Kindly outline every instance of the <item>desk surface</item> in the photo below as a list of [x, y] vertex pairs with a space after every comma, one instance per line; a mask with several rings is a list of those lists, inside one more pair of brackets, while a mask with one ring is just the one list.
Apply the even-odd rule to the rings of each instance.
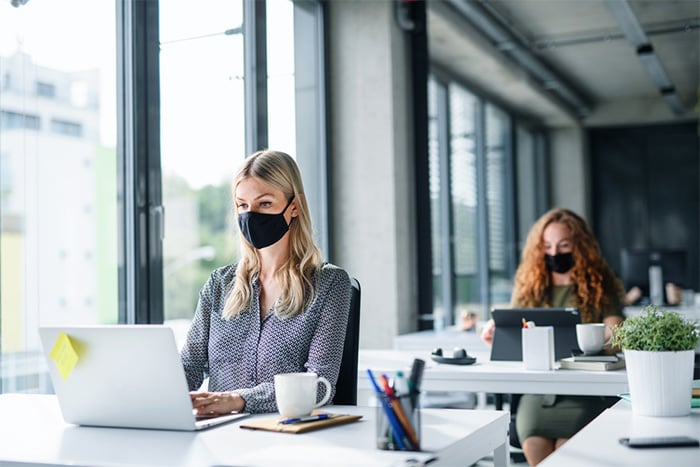
[[638, 437], [683, 435], [698, 438], [700, 434], [700, 409], [693, 409], [691, 415], [684, 417], [645, 417], [633, 415], [630, 404], [625, 401], [620, 401], [610, 409], [606, 410], [539, 465], [543, 467], [562, 467], [637, 466], [661, 467], [676, 466], [700, 466], [700, 448], [676, 448], [634, 449], [623, 446], [617, 441], [623, 437]]
[[626, 370], [602, 371], [562, 370], [542, 371], [525, 370], [521, 362], [489, 361], [488, 353], [474, 352], [477, 359], [476, 364], [463, 366], [457, 365], [437, 364], [430, 359], [430, 351], [410, 350], [361, 350], [359, 357], [359, 374], [358, 389], [371, 389], [366, 373], [368, 368], [374, 372], [392, 374], [399, 370], [409, 370], [414, 358], [422, 358], [426, 363], [422, 387], [426, 391], [462, 391], [506, 393], [561, 394], [584, 395], [615, 395], [628, 392]]
[[427, 330], [399, 335], [394, 337], [393, 344], [394, 349], [399, 350], [431, 350], [437, 347], [441, 348], [446, 352], [451, 352], [454, 347], [464, 348], [468, 353], [481, 352], [490, 352], [490, 347], [480, 338], [480, 330], [483, 326], [482, 322], [477, 328], [469, 331], [465, 331], [453, 326], [440, 330]]
[[[154, 430], [84, 427], [64, 423], [55, 396], [48, 395], [0, 394], [0, 464], [93, 466], [210, 466], [221, 465], [280, 466], [350, 465], [377, 466], [399, 465], [411, 458], [422, 460], [438, 458], [434, 465], [453, 465], [458, 462], [468, 465], [491, 453], [504, 465], [507, 461], [507, 435], [509, 416], [507, 412], [425, 409], [421, 411], [423, 453], [382, 451], [375, 448], [375, 407], [329, 406], [329, 411], [364, 415], [359, 422], [303, 434], [275, 433], [240, 429], [239, 421], [196, 433]], [[254, 417], [266, 418], [275, 415], [265, 414]]]

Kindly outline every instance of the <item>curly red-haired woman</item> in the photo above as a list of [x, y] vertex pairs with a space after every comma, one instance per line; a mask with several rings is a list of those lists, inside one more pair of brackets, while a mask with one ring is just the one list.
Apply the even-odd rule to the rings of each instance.
[[[602, 322], [611, 327], [623, 322], [622, 307], [624, 291], [621, 283], [603, 258], [598, 243], [589, 226], [580, 216], [567, 209], [553, 209], [541, 217], [533, 226], [527, 238], [520, 265], [516, 273], [512, 302], [513, 307], [578, 307], [581, 313], [582, 322]], [[613, 404], [618, 398], [599, 397], [542, 395], [523, 395], [518, 406], [516, 422], [518, 436], [529, 464], [536, 465], [606, 408]], [[482, 333], [482, 338], [490, 344], [493, 337], [494, 321], [490, 321]]]

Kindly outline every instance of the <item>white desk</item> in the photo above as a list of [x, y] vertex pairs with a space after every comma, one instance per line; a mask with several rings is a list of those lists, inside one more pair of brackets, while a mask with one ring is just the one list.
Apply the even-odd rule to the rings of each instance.
[[[588, 395], [615, 395], [628, 392], [626, 370], [599, 371], [562, 370], [544, 371], [525, 370], [520, 362], [489, 361], [487, 353], [474, 352], [477, 359], [476, 364], [463, 366], [457, 365], [438, 364], [430, 360], [430, 351], [404, 350], [360, 350], [358, 392], [372, 390], [366, 372], [369, 367], [374, 373], [385, 373], [392, 375], [398, 370], [408, 370], [414, 358], [422, 358], [426, 363], [422, 387], [426, 391], [468, 391], [475, 392]], [[362, 398], [359, 403], [366, 403]]]
[[[424, 453], [382, 451], [375, 448], [375, 407], [329, 406], [331, 412], [362, 414], [364, 418], [358, 422], [299, 435], [245, 430], [236, 422], [197, 433], [151, 430], [81, 427], [64, 423], [55, 396], [44, 395], [0, 394], [0, 466], [63, 465], [100, 467], [131, 466], [254, 466], [392, 466], [403, 465], [410, 459], [425, 460], [437, 458], [431, 465], [468, 465], [493, 452], [495, 465], [508, 466], [508, 451], [507, 434], [509, 417], [507, 412], [422, 409], [422, 442]], [[267, 414], [256, 417], [271, 417]]]
[[435, 348], [440, 347], [448, 356], [454, 347], [464, 348], [470, 354], [476, 352], [490, 352], [490, 348], [486, 343], [481, 340], [480, 333], [483, 324], [480, 324], [477, 330], [464, 331], [454, 326], [449, 327], [442, 330], [428, 330], [416, 332], [395, 336], [393, 342], [393, 346], [395, 350], [427, 350], [431, 351]]
[[623, 446], [618, 442], [618, 438], [638, 436], [665, 436], [684, 435], [698, 438], [700, 434], [700, 409], [693, 409], [690, 416], [682, 417], [649, 417], [633, 416], [629, 402], [621, 401], [611, 408], [605, 411], [580, 431], [539, 465], [543, 467], [581, 467], [618, 466], [673, 467], [700, 466], [700, 448], [678, 448], [634, 449]]

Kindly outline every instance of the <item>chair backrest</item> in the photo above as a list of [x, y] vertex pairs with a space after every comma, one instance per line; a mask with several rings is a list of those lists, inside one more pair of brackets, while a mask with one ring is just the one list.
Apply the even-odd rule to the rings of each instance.
[[336, 391], [334, 399], [334, 404], [343, 405], [357, 405], [358, 362], [359, 346], [360, 306], [361, 290], [359, 282], [355, 278], [351, 278], [352, 291], [350, 308], [347, 325], [343, 354], [336, 387]]

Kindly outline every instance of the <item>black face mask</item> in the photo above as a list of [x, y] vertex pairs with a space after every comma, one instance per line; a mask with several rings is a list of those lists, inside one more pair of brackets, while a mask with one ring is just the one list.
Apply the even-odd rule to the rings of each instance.
[[282, 212], [278, 214], [268, 214], [249, 211], [243, 213], [238, 216], [238, 222], [239, 228], [243, 236], [251, 245], [257, 249], [261, 249], [274, 244], [280, 240], [288, 230], [289, 226], [284, 218], [284, 214], [294, 198], [295, 197], [291, 197]]
[[562, 253], [554, 255], [549, 255], [545, 254], [545, 262], [548, 267], [550, 271], [563, 274], [569, 271], [573, 267], [574, 263], [573, 257], [572, 253]]

